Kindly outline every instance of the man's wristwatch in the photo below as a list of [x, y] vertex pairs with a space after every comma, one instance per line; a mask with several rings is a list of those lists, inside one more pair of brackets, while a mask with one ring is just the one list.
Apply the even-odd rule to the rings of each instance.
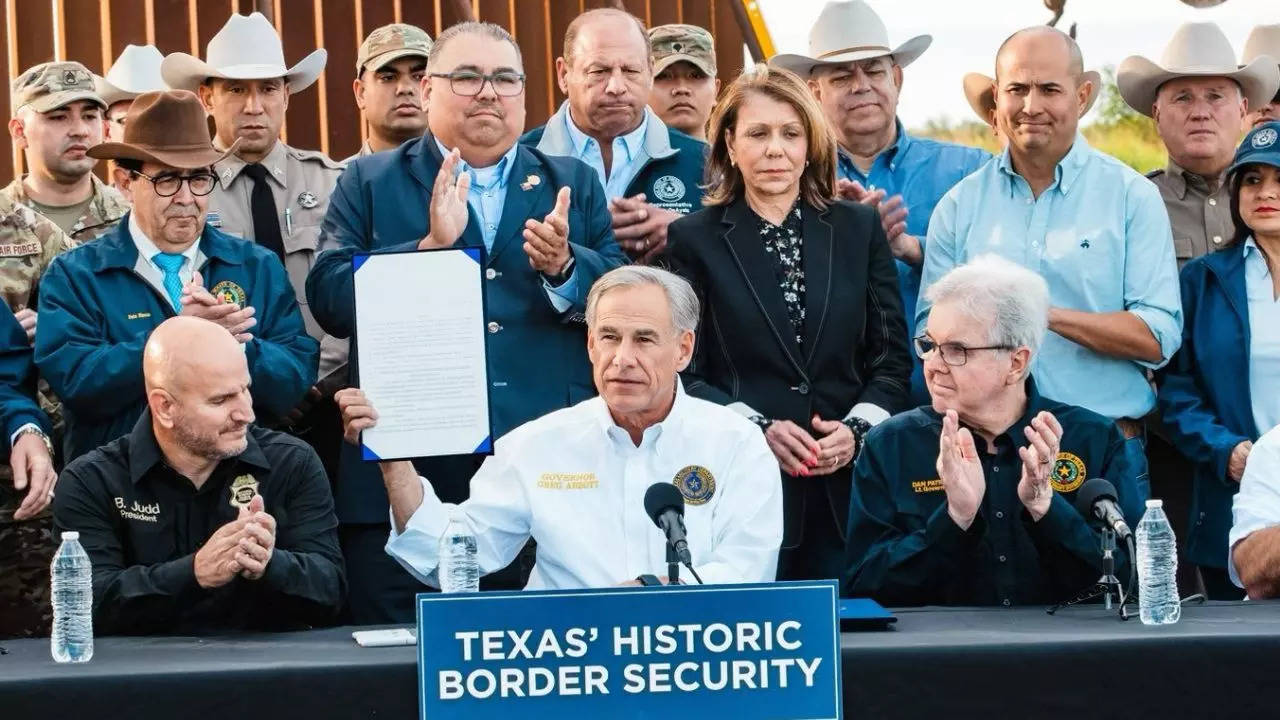
[[854, 437], [854, 451], [851, 460], [855, 460], [860, 454], [863, 447], [865, 438], [872, 428], [871, 424], [866, 420], [860, 417], [854, 416], [841, 421], [851, 430]]
[[54, 453], [54, 448], [51, 439], [41, 430], [37, 427], [33, 426], [29, 426], [19, 430], [13, 439], [15, 444], [23, 436], [29, 434], [33, 434], [39, 437], [44, 444], [51, 458]]
[[568, 281], [573, 271], [575, 264], [575, 259], [571, 253], [569, 259], [556, 275], [542, 274], [547, 283], [554, 287], [558, 287]]

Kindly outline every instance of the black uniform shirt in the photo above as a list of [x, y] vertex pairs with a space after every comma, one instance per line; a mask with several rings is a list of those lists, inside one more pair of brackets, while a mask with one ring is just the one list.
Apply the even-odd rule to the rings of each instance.
[[[151, 414], [146, 411], [129, 434], [83, 456], [68, 466], [59, 479], [53, 517], [58, 531], [76, 530], [92, 563], [95, 631], [110, 634], [197, 634], [247, 630], [279, 630], [303, 628], [331, 621], [341, 606], [345, 585], [331, 492], [320, 461], [311, 448], [293, 437], [251, 425], [244, 453], [220, 462], [199, 490], [165, 462], [153, 432]], [[263, 577], [254, 581], [239, 576], [220, 588], [204, 589], [196, 582], [194, 556], [217, 529], [237, 518], [240, 510], [230, 502], [237, 488], [245, 501], [256, 491], [277, 523], [275, 546]]]
[[[1113, 421], [1088, 410], [1041, 397], [1030, 377], [1026, 382], [1027, 406], [1022, 417], [995, 441], [995, 453], [974, 433], [986, 485], [979, 511], [969, 529], [961, 529], [948, 515], [945, 489], [935, 469], [943, 418], [928, 406], [895, 416], [873, 428], [854, 468], [844, 591], [849, 596], [870, 596], [887, 605], [1011, 605], [1058, 602], [1086, 589], [1101, 577], [1100, 533], [1072, 506], [1077, 491], [1087, 478], [1103, 477], [1116, 486], [1119, 504], [1131, 528], [1137, 526], [1145, 500], [1138, 479], [1146, 473], [1145, 463], [1137, 468], [1125, 451], [1125, 439]], [[1022, 466], [1018, 448], [1029, 444], [1022, 431], [1041, 410], [1054, 414], [1064, 432], [1051, 477], [1054, 493], [1048, 512], [1035, 522], [1016, 495]], [[1127, 584], [1130, 561], [1122, 543], [1116, 554], [1116, 576]]]

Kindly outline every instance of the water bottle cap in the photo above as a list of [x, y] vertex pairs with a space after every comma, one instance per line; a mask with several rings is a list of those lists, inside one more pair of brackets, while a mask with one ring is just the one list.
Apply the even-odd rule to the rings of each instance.
[[1161, 499], [1151, 499], [1147, 500], [1145, 504], [1146, 508], [1162, 508], [1163, 503]]
[[63, 541], [76, 540], [78, 541], [79, 537], [78, 531], [65, 531], [61, 533], [61, 538]]

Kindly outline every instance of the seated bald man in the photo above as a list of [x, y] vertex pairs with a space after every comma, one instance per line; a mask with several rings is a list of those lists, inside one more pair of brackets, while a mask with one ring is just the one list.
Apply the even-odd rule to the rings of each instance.
[[152, 333], [144, 349], [143, 366], [147, 406], [131, 433], [77, 459], [63, 471], [53, 509], [57, 531], [77, 530], [93, 565], [94, 627], [99, 634], [207, 634], [230, 631], [299, 629], [328, 623], [337, 613], [346, 590], [332, 497], [320, 460], [309, 446], [293, 437], [252, 425], [255, 418], [246, 358], [234, 337], [212, 321], [186, 316], [167, 319]]

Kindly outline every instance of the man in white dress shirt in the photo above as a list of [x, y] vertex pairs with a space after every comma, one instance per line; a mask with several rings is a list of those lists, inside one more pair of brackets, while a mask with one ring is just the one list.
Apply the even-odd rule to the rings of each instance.
[[[471, 482], [471, 497], [459, 506], [443, 503], [407, 461], [381, 464], [391, 506], [392, 530], [386, 551], [421, 580], [437, 587], [438, 544], [456, 506], [476, 536], [482, 574], [505, 567], [531, 536], [538, 544], [537, 559], [527, 589], [564, 589], [626, 584], [644, 574], [662, 575], [666, 567], [665, 538], [644, 511], [644, 495], [653, 482], [673, 482], [684, 497], [687, 533], [695, 571], [707, 584], [773, 581], [782, 529], [780, 476], [767, 446], [755, 426], [731, 410], [684, 394], [677, 375], [691, 361], [699, 302], [687, 281], [660, 269], [626, 265], [600, 277], [587, 300], [588, 351], [599, 396], [527, 423], [505, 435]], [[348, 437], [374, 424], [377, 416], [358, 389], [349, 389], [339, 398]]]
[[1231, 579], [1238, 586], [1244, 588], [1251, 599], [1280, 598], [1280, 426], [1264, 434], [1253, 447], [1240, 484], [1240, 488], [1233, 500], [1233, 525], [1229, 534], [1230, 560], [1228, 568]]

